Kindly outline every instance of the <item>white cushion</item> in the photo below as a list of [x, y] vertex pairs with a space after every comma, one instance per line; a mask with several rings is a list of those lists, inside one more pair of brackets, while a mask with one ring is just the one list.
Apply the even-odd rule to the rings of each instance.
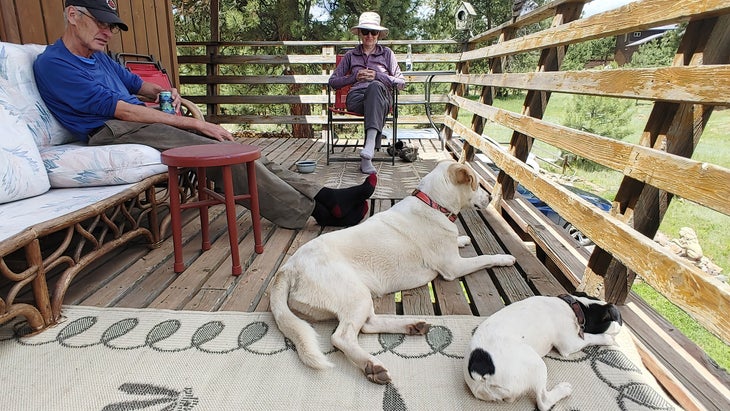
[[13, 236], [32, 226], [56, 219], [68, 214], [93, 205], [127, 189], [135, 185], [116, 185], [118, 186], [78, 188], [54, 189], [47, 191], [44, 195], [25, 199], [12, 203], [0, 204], [0, 242]]
[[61, 144], [76, 140], [52, 115], [41, 98], [36, 86], [32, 67], [37, 55], [43, 51], [46, 46], [33, 44], [22, 45], [0, 42], [0, 106], [4, 107], [8, 113], [27, 125], [28, 129], [39, 147]]
[[0, 104], [0, 204], [39, 195], [49, 190], [50, 185], [44, 165], [35, 142], [27, 126]]
[[167, 166], [162, 164], [159, 151], [148, 146], [136, 144], [126, 144], [102, 146], [89, 146], [77, 143], [42, 148], [40, 152], [47, 171], [52, 188], [102, 186], [134, 183], [156, 174], [167, 172]]

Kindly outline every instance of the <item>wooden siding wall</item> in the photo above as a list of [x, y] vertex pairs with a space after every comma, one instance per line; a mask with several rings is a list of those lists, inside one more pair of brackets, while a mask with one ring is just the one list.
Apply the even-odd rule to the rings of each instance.
[[[109, 51], [153, 55], [167, 70], [174, 85], [178, 83], [178, 70], [171, 0], [116, 0], [121, 18], [129, 27], [129, 31], [120, 33], [114, 36], [108, 47]], [[62, 35], [64, 28], [64, 0], [0, 0], [0, 41], [21, 44], [49, 44], [56, 41]]]

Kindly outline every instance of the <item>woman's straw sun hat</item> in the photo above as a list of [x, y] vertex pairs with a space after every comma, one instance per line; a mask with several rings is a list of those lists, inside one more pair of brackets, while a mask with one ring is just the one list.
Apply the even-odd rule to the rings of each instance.
[[360, 29], [374, 30], [379, 31], [378, 39], [382, 39], [387, 37], [389, 29], [380, 25], [381, 19], [378, 13], [374, 12], [364, 12], [360, 15], [358, 24], [350, 29], [351, 32], [356, 35], [359, 34]]

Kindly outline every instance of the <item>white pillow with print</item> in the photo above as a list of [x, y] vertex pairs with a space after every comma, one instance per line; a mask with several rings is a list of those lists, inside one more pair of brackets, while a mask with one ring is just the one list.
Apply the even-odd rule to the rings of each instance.
[[33, 137], [25, 124], [18, 121], [17, 117], [9, 114], [4, 107], [0, 106], [0, 204], [39, 195], [49, 190], [50, 186], [46, 170]]
[[101, 186], [134, 183], [156, 174], [167, 172], [167, 166], [162, 164], [159, 151], [148, 146], [136, 144], [125, 144], [101, 146], [89, 146], [77, 143], [46, 147], [40, 150], [46, 169], [51, 186], [55, 188], [76, 187]]
[[72, 134], [61, 125], [53, 116], [44, 103], [38, 91], [33, 74], [33, 63], [38, 55], [44, 50], [46, 46], [33, 44], [21, 45], [10, 43], [0, 42], [0, 104], [9, 115], [16, 117], [18, 121], [26, 124], [38, 147], [42, 147], [67, 143], [75, 140]]

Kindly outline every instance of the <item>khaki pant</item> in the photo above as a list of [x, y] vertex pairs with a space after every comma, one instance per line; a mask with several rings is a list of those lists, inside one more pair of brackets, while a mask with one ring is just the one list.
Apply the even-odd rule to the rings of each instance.
[[[294, 229], [303, 227], [314, 209], [315, 204], [314, 196], [321, 190], [322, 186], [267, 159], [263, 156], [256, 162], [256, 174], [259, 198], [260, 212], [263, 217], [280, 226]], [[116, 120], [108, 120], [102, 129], [89, 137], [89, 145], [102, 145], [136, 143], [149, 146], [162, 151], [176, 147], [203, 144], [238, 144], [233, 142], [220, 142], [197, 134], [159, 123], [149, 124]], [[234, 188], [236, 193], [248, 192], [246, 169], [244, 165], [233, 166]], [[210, 178], [217, 184], [222, 184], [219, 169], [210, 169]]]

